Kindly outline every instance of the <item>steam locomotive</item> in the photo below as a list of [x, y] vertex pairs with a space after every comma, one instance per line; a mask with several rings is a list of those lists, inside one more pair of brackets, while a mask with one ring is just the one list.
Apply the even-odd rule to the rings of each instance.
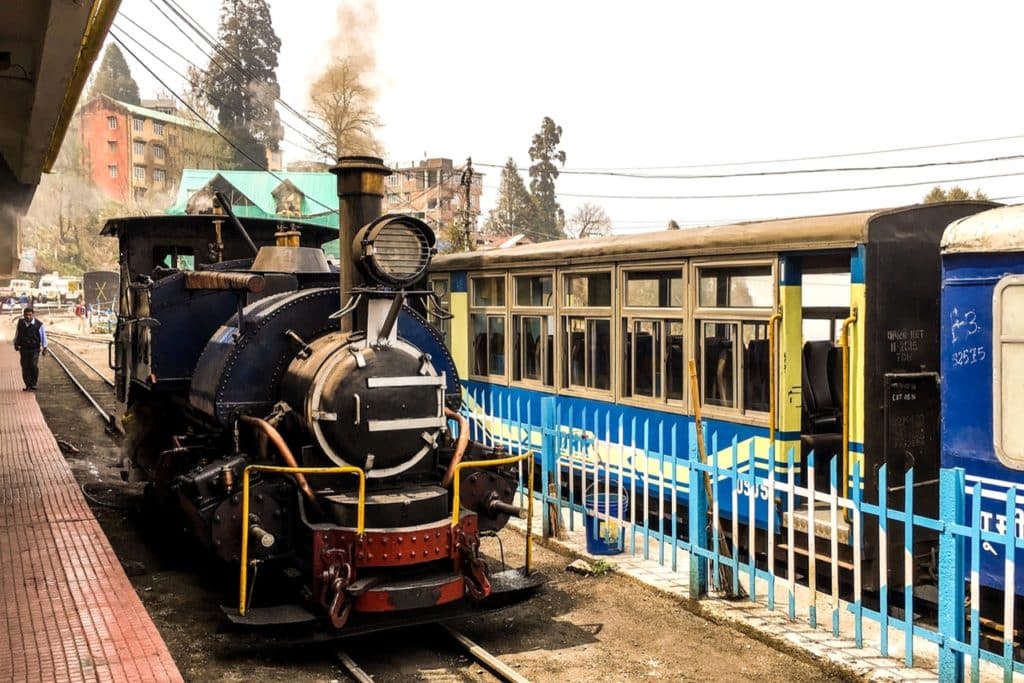
[[[109, 220], [102, 234], [118, 237], [120, 248], [119, 318], [111, 351], [118, 399], [124, 405], [124, 462], [132, 478], [148, 480], [149, 499], [222, 561], [239, 564], [239, 605], [224, 611], [238, 624], [259, 625], [320, 621], [347, 632], [387, 620], [435, 620], [438, 609], [467, 607], [503, 593], [533, 590], [544, 578], [524, 570], [495, 571], [480, 552], [480, 538], [500, 530], [512, 515], [527, 515], [513, 503], [517, 484], [516, 459], [470, 440], [456, 368], [441, 335], [425, 317], [446, 315], [424, 283], [436, 239], [426, 223], [406, 215], [380, 215], [386, 168], [376, 157], [348, 157], [335, 168], [340, 201], [340, 265], [332, 268], [320, 247], [339, 234], [325, 227], [236, 218], [222, 195], [219, 202], [228, 215], [138, 217]], [[296, 584], [290, 595], [253, 596], [251, 575], [263, 566]]]

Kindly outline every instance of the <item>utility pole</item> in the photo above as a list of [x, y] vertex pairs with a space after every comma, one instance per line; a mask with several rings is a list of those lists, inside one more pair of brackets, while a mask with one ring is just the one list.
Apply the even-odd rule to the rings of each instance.
[[474, 171], [473, 170], [471, 157], [467, 157], [466, 167], [461, 176], [461, 185], [463, 186], [465, 194], [464, 205], [464, 236], [467, 250], [475, 250], [475, 241], [472, 236], [471, 227], [472, 210], [471, 203], [471, 191]]

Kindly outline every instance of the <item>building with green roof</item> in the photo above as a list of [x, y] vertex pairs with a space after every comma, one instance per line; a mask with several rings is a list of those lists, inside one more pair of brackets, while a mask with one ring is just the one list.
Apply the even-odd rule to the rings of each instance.
[[[284, 223], [308, 223], [338, 229], [338, 203], [336, 177], [329, 172], [278, 172], [202, 169], [184, 169], [175, 202], [166, 212], [173, 215], [213, 213], [215, 204], [214, 193], [219, 190], [228, 198], [237, 216], [280, 220]], [[328, 256], [338, 258], [338, 244], [336, 240], [323, 245]]]

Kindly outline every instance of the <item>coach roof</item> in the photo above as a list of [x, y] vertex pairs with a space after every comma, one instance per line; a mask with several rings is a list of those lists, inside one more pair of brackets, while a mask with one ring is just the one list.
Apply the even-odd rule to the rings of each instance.
[[831, 248], [848, 248], [866, 241], [869, 219], [879, 213], [875, 211], [859, 212], [742, 223], [718, 226], [583, 239], [550, 241], [508, 248], [442, 255], [434, 260], [432, 269], [445, 271], [486, 269], [525, 265], [534, 266], [547, 263], [557, 265], [638, 258], [678, 257], [699, 254], [727, 253], [735, 254]]
[[941, 245], [943, 254], [996, 252], [1009, 251], [1024, 251], [1024, 205], [1012, 205], [993, 209], [969, 216], [952, 223], [943, 234]]

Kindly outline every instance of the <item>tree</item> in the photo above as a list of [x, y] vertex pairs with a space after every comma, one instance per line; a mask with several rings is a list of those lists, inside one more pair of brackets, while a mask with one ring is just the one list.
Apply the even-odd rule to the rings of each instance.
[[[943, 190], [941, 186], [936, 185], [923, 199], [923, 203], [932, 203], [946, 201], [967, 200], [972, 199], [971, 193], [957, 185], [952, 187], [948, 191]], [[973, 199], [978, 200], [988, 200], [988, 197], [980, 189], [975, 192]]]
[[218, 37], [220, 45], [207, 68], [200, 76], [193, 93], [193, 99], [203, 99], [216, 110], [219, 128], [243, 153], [235, 152], [235, 163], [241, 168], [258, 170], [266, 166], [268, 150], [277, 151], [284, 134], [275, 103], [281, 94], [276, 73], [281, 42], [274, 31], [267, 0], [222, 0]]
[[128, 64], [119, 48], [115, 43], [110, 43], [106, 49], [102, 60], [96, 72], [89, 93], [89, 99], [104, 95], [123, 102], [135, 105], [140, 105], [140, 98], [138, 86], [133, 78]]
[[310, 113], [324, 130], [316, 135], [315, 144], [316, 151], [332, 161], [347, 155], [380, 155], [381, 147], [374, 134], [381, 123], [374, 110], [373, 103], [376, 93], [366, 82], [366, 74], [352, 58], [334, 58], [309, 89]]
[[544, 117], [540, 131], [534, 135], [529, 153], [532, 164], [529, 169], [530, 189], [536, 208], [535, 229], [539, 240], [564, 238], [564, 213], [558, 203], [555, 192], [555, 181], [559, 174], [555, 161], [565, 165], [566, 153], [558, 148], [563, 130], [549, 117]]
[[22, 223], [22, 242], [27, 250], [35, 250], [37, 270], [41, 272], [55, 271], [75, 275], [92, 270], [115, 268], [118, 254], [116, 241], [98, 234], [106, 220], [125, 213], [125, 206], [106, 198], [90, 181], [82, 164], [81, 133], [75, 129], [77, 122], [73, 122], [59, 153], [52, 172], [43, 175], [28, 213]]
[[595, 203], [587, 202], [579, 206], [568, 221], [568, 228], [567, 233], [568, 237], [579, 239], [610, 234], [612, 229], [612, 222], [603, 208]]
[[504, 235], [511, 236], [521, 233], [527, 233], [534, 237], [535, 227], [536, 207], [532, 196], [527, 190], [514, 161], [510, 157], [502, 171], [497, 202], [496, 206], [490, 211], [484, 226], [484, 232], [491, 235]]

